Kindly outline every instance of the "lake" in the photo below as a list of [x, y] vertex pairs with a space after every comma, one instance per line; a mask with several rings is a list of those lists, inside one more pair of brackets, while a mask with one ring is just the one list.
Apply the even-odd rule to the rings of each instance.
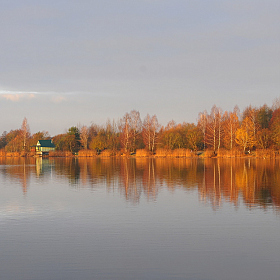
[[244, 159], [140, 159], [93, 158], [89, 159], [67, 158], [50, 159], [46, 158], [0, 158], [0, 279], [52, 280], [89, 279], [161, 279], [220, 280], [280, 280], [280, 162], [276, 160]]

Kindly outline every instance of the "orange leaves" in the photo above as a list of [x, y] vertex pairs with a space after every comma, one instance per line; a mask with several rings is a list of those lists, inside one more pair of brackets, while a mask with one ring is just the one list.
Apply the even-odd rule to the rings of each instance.
[[243, 121], [241, 126], [236, 132], [236, 143], [243, 148], [244, 152], [248, 147], [248, 149], [252, 149], [252, 147], [256, 144], [256, 140], [254, 128], [254, 124], [252, 120], [248, 115]]

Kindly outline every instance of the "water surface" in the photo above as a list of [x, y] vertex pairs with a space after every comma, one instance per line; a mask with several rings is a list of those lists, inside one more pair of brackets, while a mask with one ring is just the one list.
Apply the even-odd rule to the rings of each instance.
[[278, 161], [248, 159], [230, 160], [207, 159], [203, 160], [175, 159], [29, 159], [0, 159], [0, 279], [175, 279], [208, 280], [265, 279], [278, 280], [280, 273], [280, 244], [279, 240], [280, 224], [280, 166]]

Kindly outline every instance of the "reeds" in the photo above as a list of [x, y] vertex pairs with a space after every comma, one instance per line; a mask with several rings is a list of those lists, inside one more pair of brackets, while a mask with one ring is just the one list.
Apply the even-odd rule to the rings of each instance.
[[105, 149], [107, 150], [103, 150], [99, 155], [101, 157], [110, 157], [115, 155], [114, 151], [109, 149]]
[[255, 151], [255, 157], [258, 158], [274, 158], [279, 157], [279, 151], [277, 151], [269, 149], [260, 149]]
[[200, 154], [200, 157], [205, 158], [210, 158], [215, 156], [215, 155], [214, 151], [210, 150], [205, 150], [204, 152]]
[[97, 156], [97, 152], [94, 150], [80, 150], [78, 154], [78, 157], [95, 157]]
[[145, 149], [137, 149], [136, 151], [136, 155], [134, 156], [139, 157], [148, 157], [152, 156], [152, 153], [149, 151]]
[[171, 155], [172, 154], [172, 150], [166, 149], [157, 149], [155, 155], [155, 157], [167, 157]]
[[170, 157], [183, 158], [187, 157], [188, 158], [196, 157], [197, 156], [196, 153], [189, 149], [177, 149], [173, 150], [165, 149], [158, 149], [157, 151], [156, 149], [155, 157]]
[[6, 155], [5, 149], [0, 149], [0, 157], [5, 157]]
[[195, 155], [197, 154], [189, 149], [176, 149], [174, 150], [173, 150], [171, 155], [169, 156], [173, 157], [182, 158], [180, 157], [185, 157], [189, 158], [197, 156]]
[[49, 153], [49, 157], [72, 157], [73, 155], [71, 152], [67, 151], [50, 151]]
[[6, 152], [6, 157], [20, 157], [20, 153], [18, 152]]

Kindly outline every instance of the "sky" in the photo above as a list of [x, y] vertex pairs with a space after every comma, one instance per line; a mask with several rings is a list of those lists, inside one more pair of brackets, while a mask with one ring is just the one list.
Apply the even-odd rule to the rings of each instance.
[[274, 100], [280, 97], [280, 0], [274, 0], [171, 0], [105, 0], [101, 1], [91, 0], [0, 0], [0, 133], [20, 128], [25, 116], [28, 121], [31, 132], [48, 131], [52, 136], [64, 132], [71, 126], [90, 125], [94, 123], [102, 125], [109, 119], [118, 121], [127, 111], [139, 110], [142, 120], [147, 114], [156, 115], [163, 126], [173, 119], [176, 123], [189, 122], [197, 122], [198, 114], [206, 109], [209, 113], [214, 104], [225, 110], [232, 110], [237, 104], [241, 111], [250, 105], [259, 107], [265, 104], [271, 106]]

